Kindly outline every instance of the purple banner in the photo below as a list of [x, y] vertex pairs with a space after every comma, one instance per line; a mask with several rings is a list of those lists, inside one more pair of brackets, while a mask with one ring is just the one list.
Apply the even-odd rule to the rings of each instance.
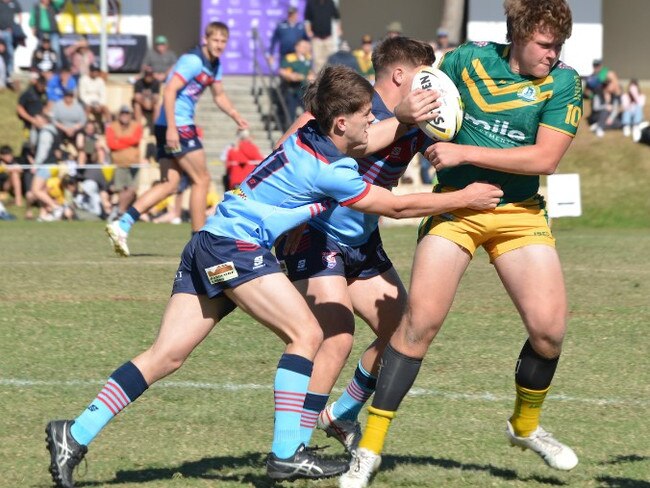
[[[267, 50], [274, 30], [278, 22], [287, 18], [288, 6], [297, 6], [299, 14], [299, 19], [303, 20], [305, 0], [202, 0], [201, 36], [206, 26], [210, 21], [220, 21], [226, 23], [231, 31], [227, 47], [221, 59], [224, 74], [253, 74], [254, 45], [252, 35], [253, 28], [257, 28], [262, 47], [257, 49]], [[257, 59], [264, 72], [267, 72], [263, 52], [257, 52]]]

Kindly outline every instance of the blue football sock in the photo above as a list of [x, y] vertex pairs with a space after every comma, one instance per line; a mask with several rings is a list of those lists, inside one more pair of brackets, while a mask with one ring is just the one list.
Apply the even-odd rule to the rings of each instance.
[[272, 447], [272, 451], [278, 458], [285, 459], [291, 457], [300, 445], [301, 441], [301, 418], [307, 390], [313, 367], [313, 362], [301, 356], [284, 353], [279, 362], [274, 384], [275, 411], [274, 418], [274, 435]]
[[93, 401], [81, 415], [76, 418], [70, 430], [71, 434], [76, 441], [83, 445], [88, 445], [112, 418], [141, 395], [148, 387], [147, 383], [139, 370], [133, 363], [127, 362], [115, 371], [109, 378], [106, 384]]
[[301, 417], [301, 443], [308, 447], [314, 430], [316, 426], [318, 416], [321, 410], [325, 409], [329, 395], [307, 392]]
[[340, 397], [332, 406], [332, 413], [335, 418], [349, 420], [356, 420], [360, 411], [368, 399], [375, 391], [377, 379], [364, 369], [360, 360], [355, 371], [354, 377]]
[[118, 221], [118, 224], [121, 229], [127, 233], [129, 233], [130, 229], [139, 218], [141, 213], [133, 207], [129, 207], [129, 209], [122, 215]]

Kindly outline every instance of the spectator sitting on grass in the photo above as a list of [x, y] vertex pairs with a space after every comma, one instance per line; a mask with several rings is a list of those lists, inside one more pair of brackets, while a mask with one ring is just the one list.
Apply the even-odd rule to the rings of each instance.
[[20, 208], [23, 204], [22, 177], [23, 169], [16, 163], [11, 145], [2, 145], [0, 148], [0, 190], [12, 194], [14, 198], [14, 204]]

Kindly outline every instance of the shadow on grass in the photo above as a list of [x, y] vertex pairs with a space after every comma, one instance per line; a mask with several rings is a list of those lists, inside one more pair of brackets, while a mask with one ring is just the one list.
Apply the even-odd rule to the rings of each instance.
[[597, 485], [601, 488], [650, 488], [650, 482], [628, 478], [624, 478], [605, 476], [600, 476], [595, 479], [601, 484]]
[[[240, 456], [227, 456], [203, 458], [199, 460], [186, 462], [176, 467], [160, 468], [147, 468], [124, 471], [117, 471], [114, 479], [101, 481], [85, 481], [81, 479], [76, 480], [75, 486], [80, 487], [105, 486], [132, 483], [144, 483], [153, 481], [168, 480], [196, 479], [211, 480], [225, 482], [237, 482], [247, 486], [252, 485], [257, 488], [267, 488], [283, 486], [266, 477], [265, 470], [266, 454], [258, 453], [246, 453]], [[242, 472], [233, 472], [235, 470]]]
[[386, 471], [394, 469], [397, 465], [410, 464], [425, 466], [429, 465], [439, 467], [446, 469], [457, 469], [465, 471], [474, 471], [487, 473], [493, 477], [511, 481], [517, 480], [526, 482], [533, 481], [544, 484], [556, 486], [563, 486], [567, 484], [563, 481], [553, 476], [540, 476], [536, 475], [528, 476], [520, 476], [516, 470], [490, 465], [486, 465], [471, 463], [463, 463], [452, 459], [438, 458], [419, 456], [395, 456], [390, 455], [382, 457], [381, 471]]
[[614, 464], [619, 464], [631, 462], [638, 462], [650, 460], [650, 457], [646, 456], [642, 456], [635, 454], [630, 454], [628, 455], [622, 455], [616, 456], [607, 461], [600, 463], [605, 465]]
[[[200, 479], [227, 482], [238, 482], [244, 485], [252, 485], [257, 488], [269, 488], [283, 486], [265, 476], [264, 469], [266, 454], [256, 453], [247, 453], [241, 456], [228, 456], [203, 458], [199, 460], [186, 462], [176, 467], [150, 468], [137, 469], [125, 471], [117, 471], [114, 479], [102, 481], [85, 481], [80, 478], [75, 486], [82, 487], [116, 485], [130, 483], [144, 483], [159, 480]], [[409, 464], [423, 466], [434, 466], [446, 469], [457, 469], [465, 471], [474, 471], [487, 473], [493, 477], [511, 481], [535, 482], [555, 486], [565, 486], [566, 482], [551, 476], [521, 476], [514, 470], [495, 466], [470, 463], [463, 463], [450, 459], [436, 458], [421, 456], [396, 456], [388, 455], [382, 459], [382, 472], [391, 471], [397, 466]], [[636, 486], [632, 485], [619, 484], [606, 486], [625, 488]]]

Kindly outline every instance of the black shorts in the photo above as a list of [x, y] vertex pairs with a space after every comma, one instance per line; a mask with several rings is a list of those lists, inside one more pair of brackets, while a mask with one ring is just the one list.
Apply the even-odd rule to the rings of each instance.
[[158, 160], [165, 158], [178, 158], [183, 155], [193, 151], [203, 149], [202, 144], [197, 132], [195, 125], [179, 126], [177, 129], [179, 136], [180, 149], [177, 151], [173, 151], [166, 145], [166, 136], [167, 126], [162, 126], [156, 125], [154, 131], [156, 140], [157, 152], [156, 156]]
[[367, 278], [379, 275], [392, 268], [393, 264], [385, 253], [378, 228], [371, 234], [367, 242], [359, 246], [351, 247], [340, 243], [321, 231], [308, 225], [303, 235], [297, 251], [293, 254], [287, 256], [283, 251], [284, 239], [280, 240], [276, 246], [276, 254], [291, 281], [297, 281], [320, 276], [343, 276], [348, 279]]
[[205, 231], [201, 231], [193, 236], [182, 252], [181, 259], [173, 284], [172, 293], [187, 293], [195, 295], [207, 295], [210, 299], [222, 295], [225, 289], [233, 288], [259, 277], [270, 274], [282, 272], [280, 265], [275, 257], [268, 249], [252, 243], [215, 235]]

